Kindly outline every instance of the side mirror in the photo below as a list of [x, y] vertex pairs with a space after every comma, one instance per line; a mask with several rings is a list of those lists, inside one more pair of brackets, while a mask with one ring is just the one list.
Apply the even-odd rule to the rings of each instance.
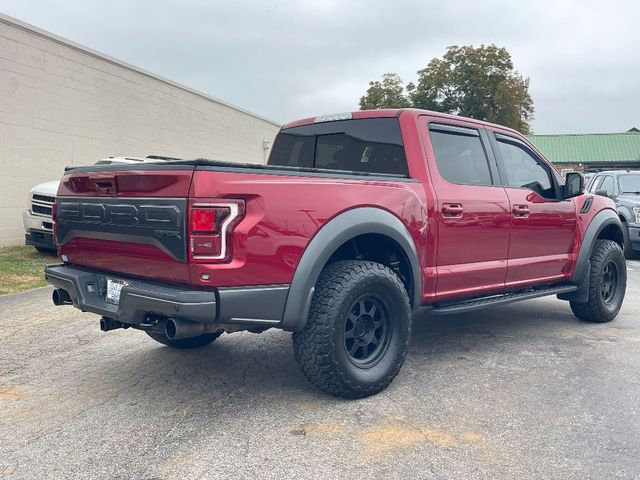
[[581, 173], [577, 172], [568, 172], [565, 177], [565, 184], [563, 188], [563, 199], [567, 199], [575, 197], [584, 194], [584, 178]]
[[599, 190], [595, 192], [595, 195], [606, 197], [610, 198], [610, 196], [606, 190]]

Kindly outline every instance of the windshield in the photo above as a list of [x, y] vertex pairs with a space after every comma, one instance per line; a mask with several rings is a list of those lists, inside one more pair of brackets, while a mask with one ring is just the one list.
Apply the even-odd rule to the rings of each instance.
[[619, 176], [619, 185], [621, 193], [635, 193], [640, 194], [640, 174], [628, 174]]

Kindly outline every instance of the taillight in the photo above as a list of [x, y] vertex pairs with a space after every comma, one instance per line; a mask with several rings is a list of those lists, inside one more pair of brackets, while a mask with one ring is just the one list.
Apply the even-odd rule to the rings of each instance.
[[189, 255], [191, 261], [214, 262], [230, 262], [233, 230], [244, 214], [244, 201], [240, 200], [209, 201], [199, 200], [193, 200], [190, 206], [189, 219]]

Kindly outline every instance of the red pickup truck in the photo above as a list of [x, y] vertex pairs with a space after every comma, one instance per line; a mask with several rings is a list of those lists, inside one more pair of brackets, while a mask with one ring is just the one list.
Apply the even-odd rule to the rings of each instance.
[[590, 323], [614, 320], [625, 298], [626, 276], [621, 223], [611, 199], [584, 194], [582, 175], [570, 172], [564, 179], [529, 141], [514, 130], [475, 120], [414, 109], [366, 111], [312, 118], [285, 125], [278, 134], [267, 165], [237, 164], [202, 159], [166, 161], [160, 164], [95, 166], [67, 169], [60, 186], [54, 208], [58, 253], [63, 263], [45, 267], [46, 279], [55, 286], [53, 301], [101, 315], [101, 329], [134, 328], [171, 347], [188, 348], [207, 345], [225, 332], [278, 328], [293, 332], [293, 351], [303, 373], [314, 385], [336, 395], [354, 398], [375, 394], [391, 383], [407, 355], [413, 310], [423, 307], [432, 315], [446, 315], [549, 295], [568, 301], [575, 316]]

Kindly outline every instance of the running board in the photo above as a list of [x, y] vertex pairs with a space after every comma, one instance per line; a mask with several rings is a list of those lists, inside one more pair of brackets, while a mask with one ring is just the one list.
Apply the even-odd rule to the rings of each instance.
[[513, 292], [465, 300], [446, 302], [435, 304], [428, 311], [430, 315], [446, 315], [463, 313], [480, 309], [487, 307], [502, 305], [520, 301], [527, 300], [550, 295], [556, 295], [576, 291], [578, 287], [572, 284], [557, 285], [531, 288], [523, 291]]

